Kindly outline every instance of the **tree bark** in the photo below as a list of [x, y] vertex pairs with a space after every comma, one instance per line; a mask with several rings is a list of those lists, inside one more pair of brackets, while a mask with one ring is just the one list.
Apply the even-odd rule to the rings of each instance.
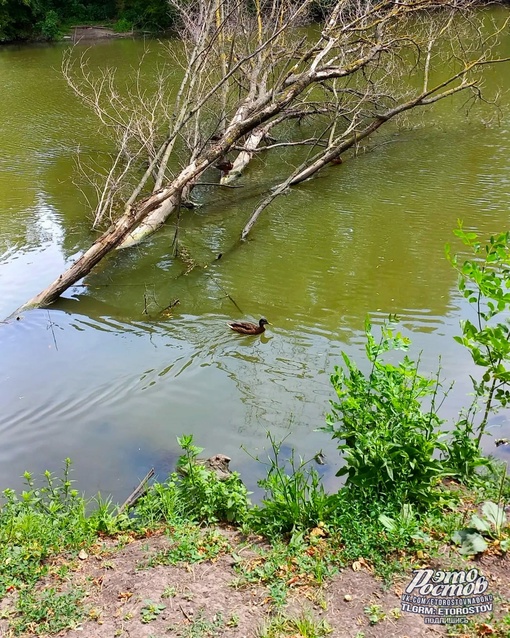
[[129, 248], [139, 243], [163, 226], [168, 217], [179, 207], [180, 203], [188, 197], [192, 185], [189, 183], [179, 192], [177, 192], [170, 196], [164, 202], [151, 212], [134, 229], [127, 233], [117, 246], [117, 249]]
[[[462, 73], [442, 84], [424, 92], [410, 100], [399, 105], [376, 117], [364, 130], [358, 131], [346, 138], [341, 135], [338, 144], [318, 155], [312, 163], [302, 165], [298, 168], [283, 182], [274, 188], [271, 194], [262, 201], [252, 214], [241, 233], [241, 240], [245, 240], [263, 211], [277, 197], [288, 189], [308, 179], [334, 159], [339, 158], [341, 154], [375, 132], [384, 124], [401, 113], [420, 106], [427, 105], [450, 96], [458, 92], [474, 86], [475, 82], [464, 81]], [[439, 93], [438, 91], [454, 81], [458, 77], [462, 78], [460, 83], [456, 86]], [[474, 62], [472, 66], [477, 66]]]
[[221, 177], [220, 184], [223, 185], [228, 185], [240, 177], [242, 173], [253, 157], [253, 151], [258, 148], [259, 145], [267, 133], [268, 126], [260, 127], [251, 134], [244, 145], [244, 150], [239, 153], [234, 161], [232, 169], [225, 175]]
[[170, 187], [150, 197], [128, 211], [116, 222], [80, 257], [62, 274], [51, 284], [37, 295], [24, 304], [17, 312], [36, 307], [45, 306], [52, 303], [67, 289], [91, 271], [94, 266], [110, 251], [118, 246], [129, 233], [134, 228], [150, 213], [155, 210], [165, 209], [172, 205], [174, 197], [197, 175], [204, 170], [206, 166], [220, 155], [221, 150], [211, 154], [212, 159], [204, 160], [199, 165], [195, 164], [186, 168]]

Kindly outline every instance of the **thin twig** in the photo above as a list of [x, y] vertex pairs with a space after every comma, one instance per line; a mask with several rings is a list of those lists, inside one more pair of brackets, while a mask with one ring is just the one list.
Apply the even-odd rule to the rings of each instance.
[[48, 316], [49, 326], [50, 329], [52, 334], [55, 347], [56, 351], [58, 351], [58, 345], [57, 345], [55, 333], [53, 329], [53, 322], [51, 321], [49, 309], [47, 312]]

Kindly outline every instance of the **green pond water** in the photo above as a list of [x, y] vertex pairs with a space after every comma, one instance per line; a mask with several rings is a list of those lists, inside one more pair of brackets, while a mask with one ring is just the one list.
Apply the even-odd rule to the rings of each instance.
[[[343, 166], [333, 166], [280, 199], [264, 212], [248, 241], [238, 246], [239, 233], [262, 195], [294, 159], [289, 152], [257, 159], [242, 179], [243, 189], [227, 190], [209, 186], [195, 193], [203, 207], [183, 213], [179, 240], [200, 266], [185, 276], [185, 265], [172, 257], [173, 221], [143, 245], [111, 255], [52, 308], [23, 313], [21, 320], [0, 325], [0, 487], [20, 487], [22, 471], [60, 470], [64, 457], [72, 457], [78, 487], [90, 494], [100, 491], [122, 501], [152, 465], [161, 477], [173, 468], [178, 451], [176, 435], [192, 433], [207, 455], [226, 453], [252, 489], [264, 471], [248, 454], [267, 457], [267, 430], [308, 459], [322, 448], [328, 464], [319, 468], [329, 489], [335, 486], [340, 460], [334, 444], [319, 429], [333, 397], [329, 377], [343, 349], [363, 362], [363, 325], [368, 314], [376, 326], [393, 312], [401, 318], [401, 328], [413, 341], [412, 356], [422, 356], [422, 371], [434, 373], [440, 356], [444, 380], [456, 382], [442, 409], [449, 422], [469, 400], [470, 374], [476, 374], [468, 352], [454, 341], [462, 317], [473, 316], [456, 289], [456, 275], [443, 256], [458, 219], [485, 236], [508, 229], [510, 205], [510, 100], [503, 92], [499, 111], [487, 106], [468, 111], [463, 98], [442, 103], [414, 121], [413, 128], [395, 128], [373, 140], [371, 152], [348, 157]], [[112, 148], [98, 133], [97, 123], [67, 88], [59, 69], [66, 43], [52, 46], [0, 48], [0, 314], [4, 318], [49, 283], [93, 241], [90, 210], [80, 190], [76, 158], [104, 163]], [[117, 66], [121, 74], [134, 65], [145, 47], [142, 41], [118, 40], [94, 44], [91, 58]], [[228, 331], [226, 320], [267, 317], [272, 324], [263, 337], [245, 338]], [[486, 68], [485, 84], [489, 94], [510, 89], [510, 67]], [[491, 433], [496, 437], [510, 437], [508, 410], [491, 417]], [[494, 438], [485, 437], [485, 450], [508, 459], [510, 447], [494, 448]], [[161, 317], [160, 310], [177, 299], [181, 300], [170, 317]], [[501, 53], [510, 56], [510, 36], [506, 36]], [[158, 44], [152, 42], [149, 50], [156, 56]], [[219, 179], [211, 170], [208, 181]]]

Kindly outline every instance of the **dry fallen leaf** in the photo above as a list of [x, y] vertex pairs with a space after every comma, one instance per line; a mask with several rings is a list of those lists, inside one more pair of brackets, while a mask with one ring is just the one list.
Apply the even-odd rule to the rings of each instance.
[[130, 599], [133, 595], [133, 593], [129, 591], [125, 591], [127, 592], [119, 592], [118, 597], [121, 600], [126, 600]]
[[300, 576], [295, 576], [286, 581], [286, 585], [289, 586], [290, 586], [300, 581]]
[[358, 560], [353, 562], [352, 567], [353, 571], [362, 571], [360, 570], [364, 568], [368, 571], [372, 573], [373, 569], [371, 566], [364, 558], [360, 557]]

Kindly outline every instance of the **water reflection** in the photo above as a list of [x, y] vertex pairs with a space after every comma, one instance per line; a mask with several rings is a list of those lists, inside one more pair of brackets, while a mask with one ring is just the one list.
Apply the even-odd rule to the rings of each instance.
[[[457, 381], [443, 408], [445, 418], [452, 419], [467, 402], [473, 368], [469, 354], [452, 339], [470, 310], [456, 291], [456, 276], [442, 253], [458, 218], [485, 235], [508, 227], [510, 156], [510, 107], [502, 111], [502, 128], [487, 127], [478, 119], [463, 121], [454, 102], [422, 120], [421, 127], [408, 133], [393, 128], [380, 148], [325, 171], [321, 178], [301, 185], [264, 212], [248, 242], [240, 244], [239, 235], [261, 193], [282, 176], [282, 157], [258, 158], [235, 191], [202, 186], [193, 194], [202, 207], [182, 213], [178, 240], [197, 264], [191, 272], [175, 254], [173, 221], [143, 246], [113, 254], [50, 309], [24, 313], [22, 320], [0, 325], [0, 384], [3, 408], [0, 417], [0, 486], [18, 486], [22, 470], [58, 469], [66, 456], [73, 457], [79, 487], [91, 493], [99, 489], [122, 501], [153, 464], [161, 476], [175, 465], [178, 435], [191, 432], [207, 454], [226, 453], [252, 490], [262, 470], [252, 456], [268, 456], [267, 429], [306, 459], [323, 449], [328, 464], [319, 468], [331, 488], [340, 463], [335, 444], [319, 431], [333, 395], [329, 376], [344, 350], [365, 370], [363, 326], [368, 313], [377, 327], [391, 312], [400, 315], [403, 331], [413, 339], [412, 357], [421, 356], [422, 372], [435, 373], [441, 355], [442, 378]], [[0, 116], [7, 108], [10, 126], [0, 117], [3, 135], [0, 159], [0, 309], [4, 317], [57, 276], [75, 255], [93, 240], [85, 203], [75, 190], [74, 150], [100, 163], [111, 149], [99, 143], [94, 120], [72, 100], [60, 99], [66, 88], [58, 74], [61, 47], [0, 52], [0, 79], [8, 88], [8, 105], [0, 104]], [[226, 328], [227, 319], [257, 319], [265, 315], [273, 324], [262, 337], [241, 337]], [[127, 66], [140, 54], [140, 43], [112, 41], [102, 44], [100, 55]], [[501, 412], [489, 424], [498, 437], [510, 436], [509, 419]], [[31, 90], [21, 70], [38, 81], [39, 112], [24, 93]], [[485, 449], [507, 459], [510, 447], [496, 448], [489, 437]], [[285, 162], [299, 163], [299, 154], [286, 153]], [[34, 121], [29, 129], [16, 122]]]

